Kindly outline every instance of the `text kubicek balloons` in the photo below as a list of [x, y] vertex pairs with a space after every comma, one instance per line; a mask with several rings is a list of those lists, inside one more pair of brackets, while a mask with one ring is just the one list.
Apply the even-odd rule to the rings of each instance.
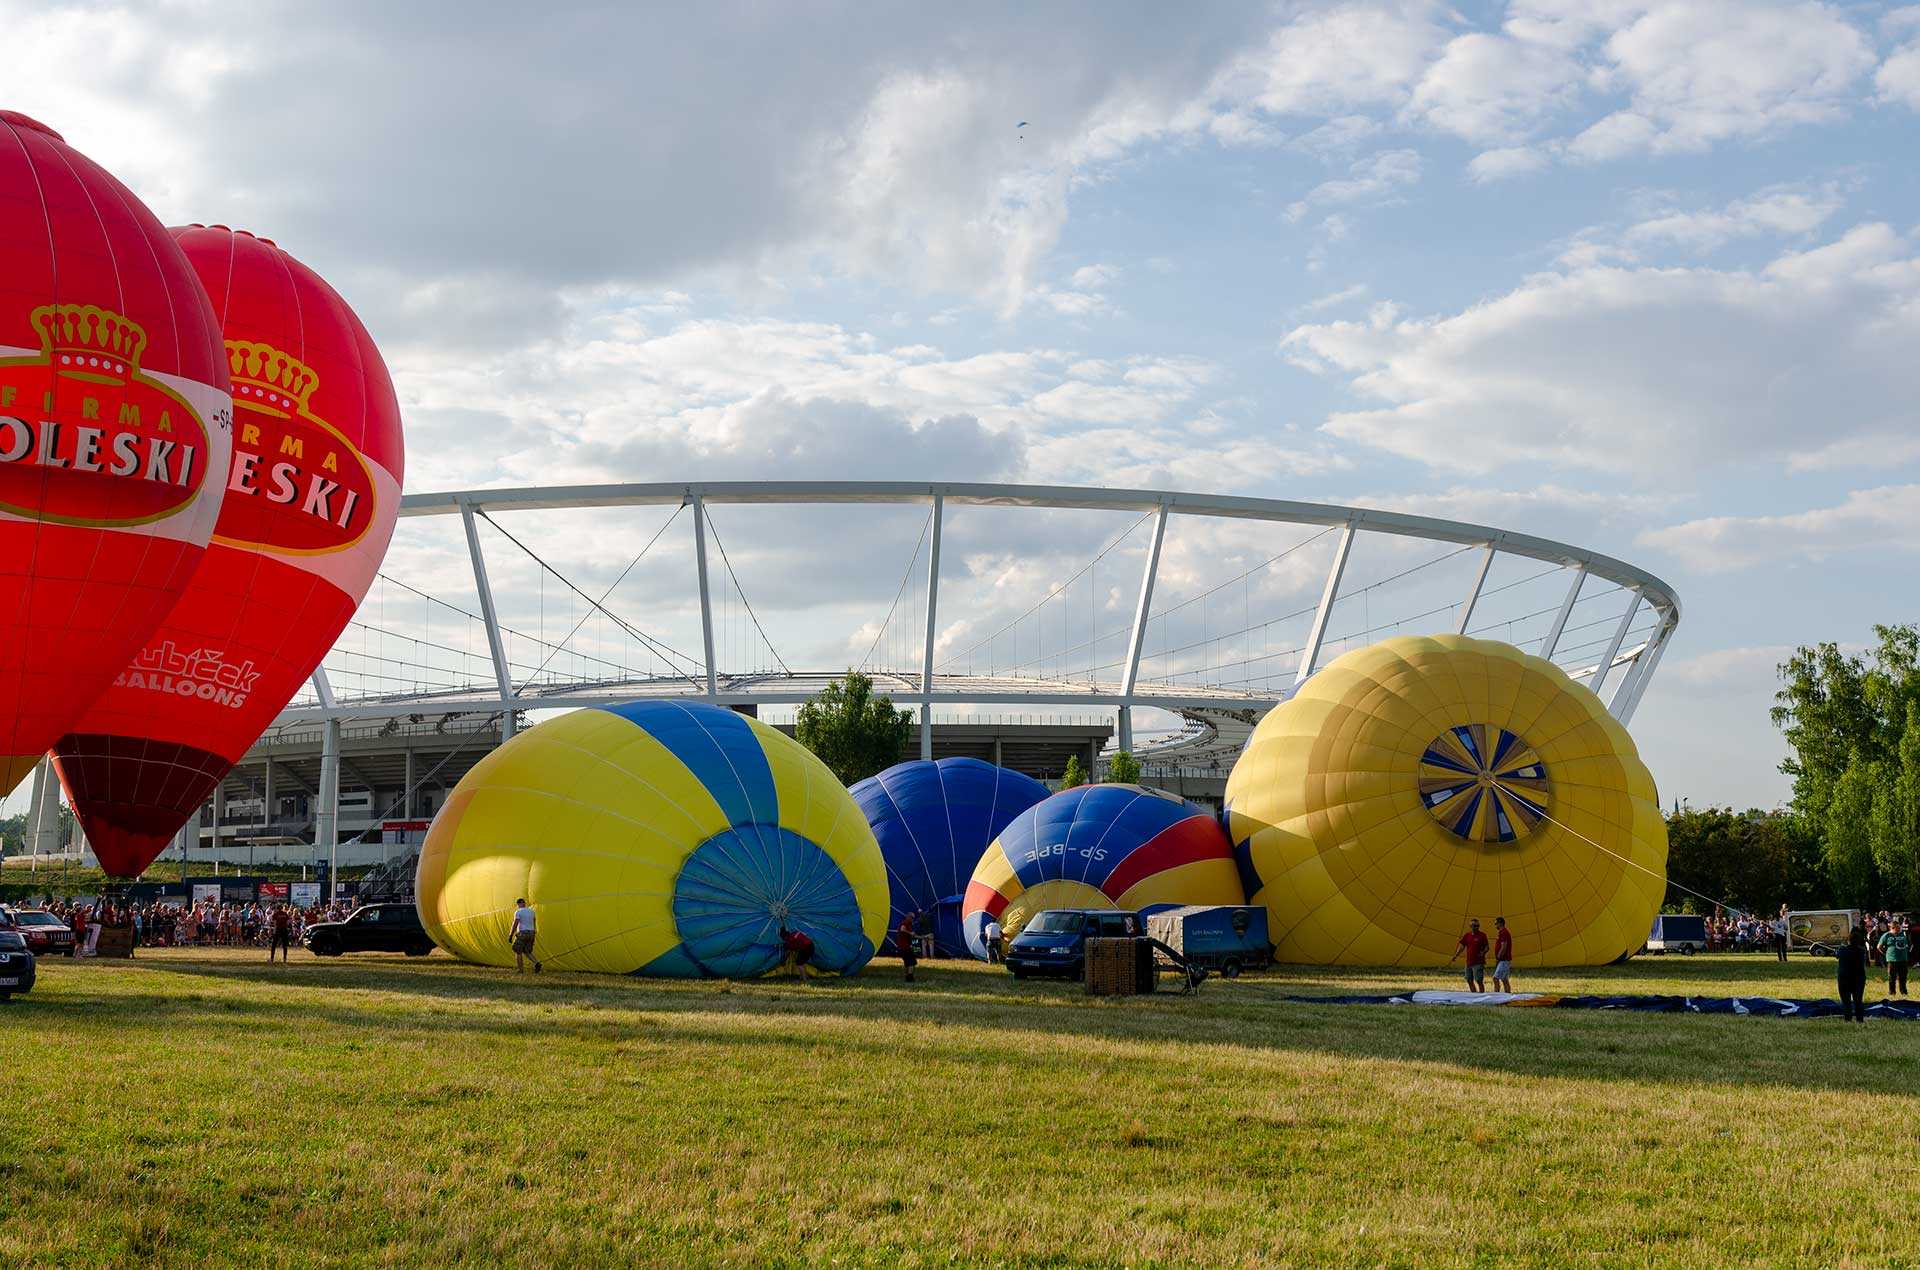
[[404, 459], [399, 408], [387, 369], [362, 323], [327, 282], [268, 240], [220, 227], [173, 231], [221, 317], [235, 409], [232, 457], [218, 526], [204, 558], [166, 619], [55, 749], [56, 764], [89, 843], [109, 876], [136, 876], [157, 856], [316, 667], [355, 611], [385, 556], [398, 509]]
[[0, 795], [12, 790], [134, 654], [176, 601], [216, 525], [230, 441], [230, 393], [218, 322], [193, 271], [164, 227], [129, 190], [46, 127], [21, 115], [0, 110]]

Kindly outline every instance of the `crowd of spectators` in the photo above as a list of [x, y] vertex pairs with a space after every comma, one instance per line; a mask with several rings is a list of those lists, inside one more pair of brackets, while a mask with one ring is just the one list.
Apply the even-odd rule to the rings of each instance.
[[[1752, 952], [1781, 952], [1787, 945], [1788, 909], [1783, 906], [1778, 917], [1718, 910], [1707, 921], [1708, 947], [1713, 951]], [[1883, 911], [1860, 914], [1870, 964], [1882, 968], [1887, 961], [1881, 936], [1907, 928], [1910, 915]]]
[[[135, 945], [153, 947], [268, 947], [272, 931], [272, 914], [277, 902], [262, 900], [252, 902], [183, 904], [177, 901], [71, 903], [57, 900], [46, 908], [73, 929], [75, 956], [86, 955], [88, 929], [99, 926], [133, 926]], [[292, 942], [298, 943], [307, 925], [345, 919], [355, 906], [352, 901], [338, 901], [308, 909], [290, 907]]]
[[1772, 918], [1746, 913], [1726, 913], [1718, 911], [1707, 922], [1708, 946], [1711, 951], [1758, 952], [1775, 952], [1785, 937], [1785, 916]]

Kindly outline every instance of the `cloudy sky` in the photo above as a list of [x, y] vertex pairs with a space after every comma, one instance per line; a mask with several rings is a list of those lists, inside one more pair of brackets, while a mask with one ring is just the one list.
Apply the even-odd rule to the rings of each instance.
[[[1866, 642], [1873, 621], [1914, 620], [1920, 555], [1920, 6], [1733, 0], [1518, 0], [1506, 5], [898, 6], [150, 3], [121, 7], [0, 0], [0, 104], [41, 118], [132, 186], [166, 220], [228, 223], [266, 233], [333, 279], [387, 350], [408, 416], [410, 490], [587, 480], [831, 476], [1126, 484], [1388, 505], [1569, 539], [1645, 565], [1680, 590], [1687, 617], [1634, 726], [1666, 796], [1771, 806], [1786, 792], [1767, 715], [1775, 663], [1797, 642]], [[986, 530], [958, 540], [964, 568], [1035, 599], [1065, 579]], [[789, 576], [767, 525], [740, 519], [733, 541], [750, 597]], [[1045, 531], [1069, 570], [1127, 526]], [[419, 539], [392, 562], [427, 577], [453, 559]], [[901, 578], [899, 550], [871, 580], [879, 611]], [[831, 526], [799, 527], [790, 544], [830, 540]], [[919, 519], [888, 522], [911, 548]], [[942, 633], [958, 649], [981, 625]]]

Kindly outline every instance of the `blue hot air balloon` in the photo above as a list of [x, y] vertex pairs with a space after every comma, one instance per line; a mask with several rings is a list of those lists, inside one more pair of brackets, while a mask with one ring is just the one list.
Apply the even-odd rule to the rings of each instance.
[[1030, 777], [977, 759], [958, 757], [901, 763], [854, 785], [850, 791], [871, 827], [885, 861], [890, 889], [889, 930], [895, 930], [906, 913], [931, 914], [937, 954], [945, 956], [969, 956], [961, 922], [961, 904], [967, 883], [986, 849], [1013, 819], [1048, 796], [1046, 787]]

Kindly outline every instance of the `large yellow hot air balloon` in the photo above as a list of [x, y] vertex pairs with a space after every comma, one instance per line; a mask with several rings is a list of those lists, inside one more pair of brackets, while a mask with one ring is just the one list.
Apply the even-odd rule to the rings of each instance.
[[1227, 782], [1228, 827], [1251, 901], [1268, 907], [1278, 960], [1319, 964], [1428, 966], [1447, 963], [1469, 919], [1505, 916], [1521, 966], [1608, 964], [1643, 945], [1664, 892], [1667, 839], [1655, 786], [1632, 741], [1595, 695], [1550, 663], [1502, 643], [1459, 636], [1399, 637], [1348, 653], [1321, 670], [1262, 721]]

